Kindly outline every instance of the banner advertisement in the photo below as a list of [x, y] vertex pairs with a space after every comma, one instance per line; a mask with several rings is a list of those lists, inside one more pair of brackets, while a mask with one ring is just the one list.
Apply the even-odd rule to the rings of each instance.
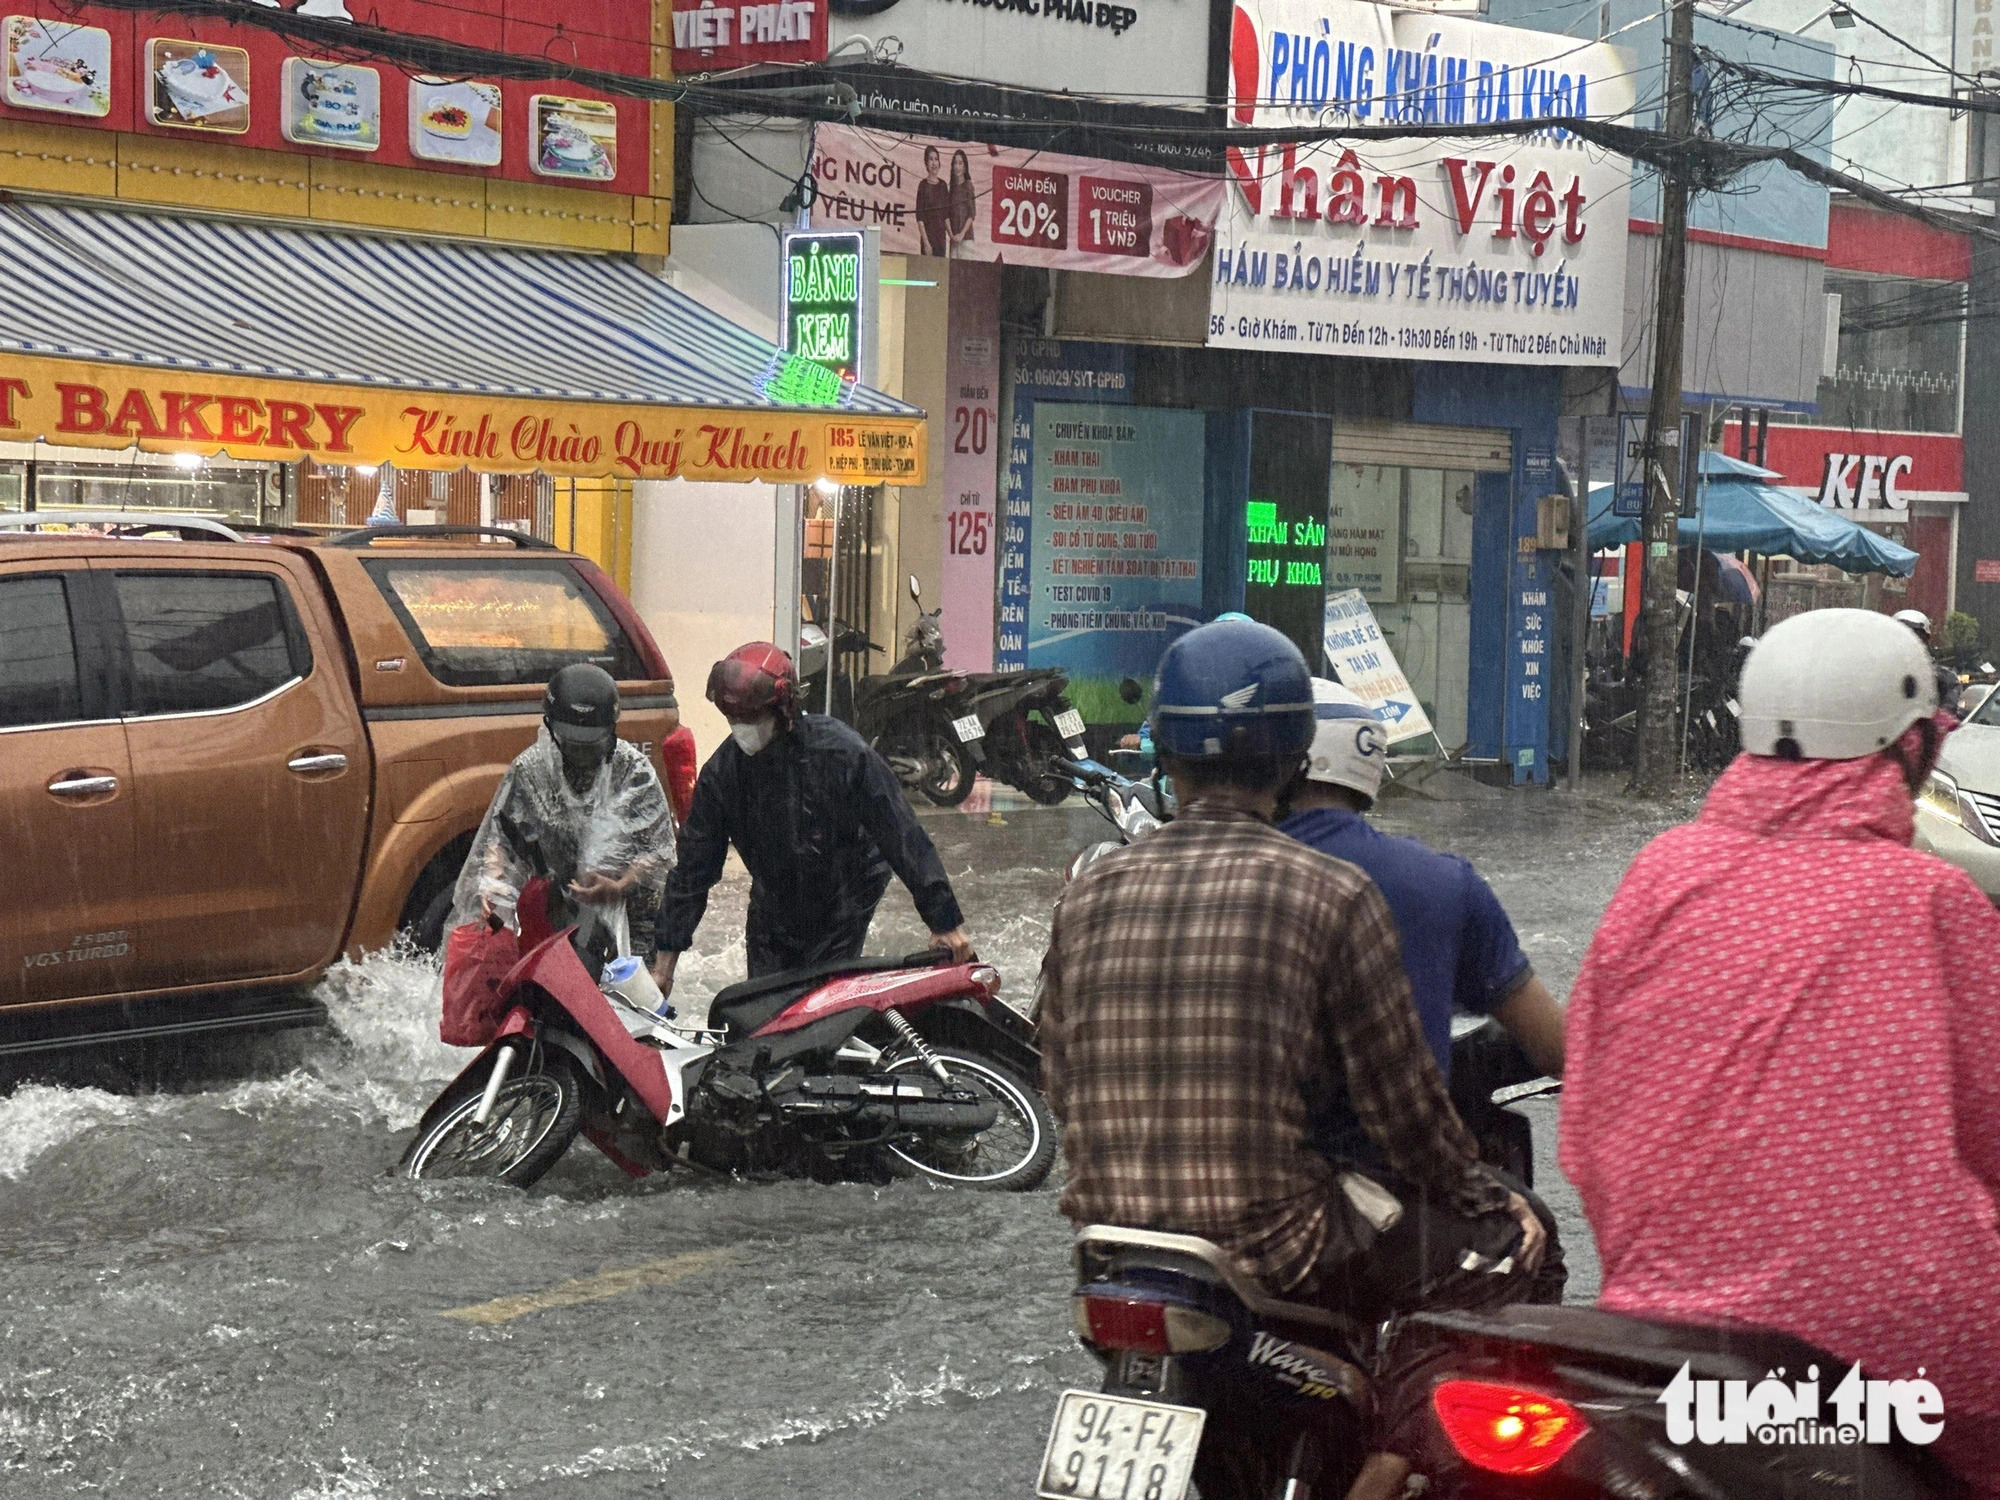
[[740, 481], [922, 484], [925, 476], [925, 425], [922, 417], [759, 411], [461, 395], [245, 378], [61, 360], [10, 358], [0, 379], [0, 440], [96, 448], [288, 461], [307, 457], [333, 464], [499, 473], [546, 472], [561, 476]]
[[[1230, 190], [1217, 232], [1210, 293], [1209, 346], [1438, 361], [1617, 366], [1621, 361], [1630, 165], [1552, 126], [1527, 137], [1444, 138], [1228, 148]], [[1460, 124], [1572, 116], [1625, 121], [1633, 109], [1632, 61], [1616, 47], [1432, 13], [1396, 10], [1364, 0], [1244, 0], [1235, 8], [1230, 65], [1231, 124], [1256, 128]]]
[[857, 37], [866, 44], [863, 55], [874, 54], [884, 42], [893, 41], [895, 61], [911, 70], [962, 79], [1086, 95], [1179, 98], [1198, 104], [1207, 94], [1210, 12], [1200, 0], [832, 0], [832, 49], [837, 53]]
[[1334, 591], [1359, 590], [1368, 602], [1396, 603], [1400, 599], [1402, 540], [1402, 469], [1384, 466], [1334, 463], [1327, 505], [1327, 588]]
[[1133, 352], [1130, 346], [1065, 340], [1029, 339], [1016, 344], [1007, 380], [1007, 445], [1000, 560], [999, 619], [996, 671], [1020, 671], [1027, 667], [1028, 614], [1031, 595], [1030, 554], [1035, 505], [1033, 500], [1035, 409], [1039, 401], [1067, 402], [1085, 398], [1100, 403], [1129, 403], [1133, 384]]
[[946, 363], [947, 406], [942, 415], [944, 526], [940, 599], [945, 629], [947, 668], [983, 673], [993, 671], [995, 568], [998, 552], [996, 447], [999, 437], [1000, 351], [1000, 271], [994, 266], [968, 262], [950, 267]]
[[1125, 676], [1149, 680], [1169, 639], [1202, 619], [1203, 489], [1187, 479], [1202, 472], [1205, 447], [1205, 415], [1197, 411], [1038, 401], [1034, 413], [1032, 583], [1027, 648], [1029, 666], [1065, 668], [1071, 679], [1070, 697], [1087, 720], [1125, 721], [1137, 716], [1116, 695]]
[[1324, 656], [1339, 682], [1367, 701], [1383, 709], [1387, 741], [1391, 745], [1432, 732], [1432, 726], [1360, 590], [1352, 589], [1328, 594], [1325, 604], [1323, 646]]
[[1222, 180], [1160, 168], [926, 137], [899, 137], [824, 123], [814, 130], [811, 172], [815, 191], [810, 217], [815, 228], [881, 228], [883, 252], [1154, 277], [1181, 277], [1195, 269], [1210, 245], [1225, 195]]

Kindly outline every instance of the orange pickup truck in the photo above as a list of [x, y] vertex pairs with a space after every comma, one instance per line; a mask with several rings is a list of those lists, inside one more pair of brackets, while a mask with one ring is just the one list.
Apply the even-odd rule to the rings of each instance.
[[[462, 535], [457, 528], [386, 528], [327, 537], [278, 532], [241, 535], [202, 518], [147, 519], [124, 532], [32, 532], [36, 516], [0, 517], [0, 1055], [101, 1040], [319, 1020], [310, 989], [336, 959], [389, 946], [400, 929], [435, 947], [469, 842], [509, 761], [535, 737], [544, 683], [560, 665], [587, 660], [607, 667], [622, 685], [621, 735], [645, 747], [684, 817], [693, 778], [693, 741], [679, 723], [670, 668], [628, 600], [591, 561], [507, 531]], [[122, 519], [51, 514], [39, 522]]]

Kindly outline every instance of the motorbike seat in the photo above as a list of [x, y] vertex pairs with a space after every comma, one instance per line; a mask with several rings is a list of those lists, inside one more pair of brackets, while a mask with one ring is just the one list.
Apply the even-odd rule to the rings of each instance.
[[1781, 1368], [1801, 1373], [1817, 1364], [1829, 1385], [1850, 1362], [1795, 1336], [1763, 1327], [1684, 1324], [1637, 1317], [1591, 1307], [1519, 1304], [1488, 1313], [1423, 1312], [1406, 1320], [1413, 1332], [1429, 1328], [1464, 1339], [1491, 1338], [1511, 1348], [1531, 1344], [1589, 1358], [1593, 1363], [1618, 1365], [1634, 1377], [1664, 1386], [1685, 1363], [1695, 1378], [1760, 1380], [1768, 1371]]
[[884, 675], [862, 677], [854, 682], [853, 691], [856, 703], [872, 701], [906, 685], [907, 678]]
[[1277, 1298], [1247, 1272], [1235, 1258], [1213, 1243], [1199, 1237], [1092, 1224], [1077, 1232], [1076, 1255], [1080, 1283], [1138, 1264], [1152, 1264], [1206, 1281], [1232, 1295], [1260, 1320], [1308, 1328], [1338, 1336], [1350, 1348], [1359, 1331], [1353, 1320], [1324, 1306]]
[[747, 1038], [823, 981], [842, 975], [886, 971], [916, 966], [911, 958], [873, 957], [833, 960], [743, 981], [718, 991], [709, 1004], [709, 1026], [726, 1031], [730, 1043]]

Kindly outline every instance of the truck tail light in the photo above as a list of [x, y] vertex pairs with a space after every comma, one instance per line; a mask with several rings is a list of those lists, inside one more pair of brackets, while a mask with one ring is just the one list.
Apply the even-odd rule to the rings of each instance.
[[1558, 1463], [1589, 1429], [1587, 1421], [1574, 1407], [1558, 1398], [1504, 1384], [1462, 1379], [1442, 1381], [1433, 1392], [1433, 1405], [1446, 1436], [1462, 1459], [1478, 1468], [1501, 1475], [1522, 1476], [1544, 1472]]

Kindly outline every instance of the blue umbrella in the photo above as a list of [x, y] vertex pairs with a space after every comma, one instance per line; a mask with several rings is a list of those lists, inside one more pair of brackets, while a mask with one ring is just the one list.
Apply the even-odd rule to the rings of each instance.
[[[1914, 572], [1918, 554], [1830, 510], [1765, 482], [1775, 473], [1713, 451], [1702, 454], [1701, 514], [1678, 522], [1680, 546], [1704, 545], [1712, 550], [1788, 556], [1805, 563], [1831, 563], [1850, 573], [1877, 572], [1906, 578]], [[1613, 487], [1602, 483], [1591, 487], [1589, 545], [1595, 551], [1641, 540], [1641, 521], [1612, 514]]]

